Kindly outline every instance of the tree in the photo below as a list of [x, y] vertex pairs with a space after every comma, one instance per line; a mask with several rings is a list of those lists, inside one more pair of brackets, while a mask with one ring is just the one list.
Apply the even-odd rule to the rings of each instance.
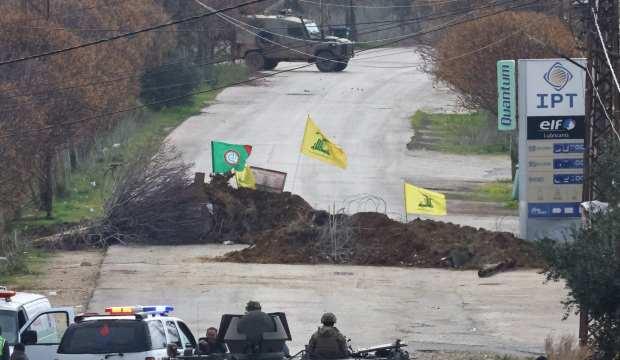
[[[498, 60], [549, 58], [557, 57], [556, 52], [569, 56], [578, 56], [577, 44], [568, 26], [557, 17], [529, 11], [517, 12], [512, 11], [498, 14], [452, 27], [444, 33], [434, 46], [423, 48], [422, 55], [426, 61], [428, 71], [438, 80], [446, 83], [459, 94], [460, 103], [465, 109], [478, 110], [483, 109], [496, 116], [497, 112], [497, 89], [496, 64]], [[517, 157], [517, 146], [512, 146], [513, 175]]]
[[567, 311], [587, 309], [592, 321], [590, 329], [595, 350], [594, 359], [601, 360], [615, 360], [620, 352], [620, 211], [618, 207], [620, 203], [619, 189], [620, 179], [620, 167], [617, 162], [620, 146], [616, 138], [612, 138], [603, 148], [596, 176], [599, 180], [598, 199], [609, 203], [609, 210], [591, 214], [589, 226], [579, 230], [574, 242], [564, 242], [544, 241], [540, 243], [541, 252], [549, 264], [546, 273], [548, 279], [555, 280], [564, 279], [569, 292], [564, 304]]
[[[163, 33], [148, 33], [42, 58], [4, 66], [0, 75], [0, 87], [4, 89], [2, 101], [7, 104], [0, 116], [0, 134], [7, 145], [0, 155], [0, 161], [15, 161], [15, 170], [29, 169], [29, 174], [38, 184], [39, 206], [48, 216], [52, 216], [56, 158], [59, 151], [74, 143], [88, 143], [98, 132], [111, 129], [121, 116], [101, 116], [134, 105], [138, 97], [140, 85], [139, 76], [131, 77], [148, 66], [159, 65], [168, 46], [174, 46], [174, 34], [170, 31]], [[69, 0], [55, 3], [48, 17], [29, 18], [19, 6], [7, 4], [1, 6], [0, 59], [6, 60], [66, 47], [163, 22], [168, 19], [164, 11], [150, 1], [138, 0], [131, 3], [120, 2], [114, 6], [105, 6], [93, 0]], [[12, 180], [0, 183], [0, 193], [13, 192], [20, 194], [30, 187], [32, 181], [20, 181], [22, 171], [16, 171]]]
[[534, 12], [505, 12], [499, 14], [455, 26], [445, 32], [438, 43], [431, 49], [426, 49], [423, 54], [428, 62], [430, 71], [437, 79], [446, 83], [458, 92], [463, 106], [469, 109], [484, 109], [493, 113], [497, 113], [496, 64], [497, 60], [514, 59], [528, 59], [558, 57], [552, 49], [567, 56], [578, 56], [577, 44], [569, 28], [558, 18]]

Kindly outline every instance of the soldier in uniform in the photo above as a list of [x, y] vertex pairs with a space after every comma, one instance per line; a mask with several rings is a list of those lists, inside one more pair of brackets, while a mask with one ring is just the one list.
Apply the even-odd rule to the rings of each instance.
[[0, 326], [0, 360], [9, 360], [10, 356], [9, 347], [9, 345], [5, 338], [2, 335], [2, 329]]
[[246, 313], [239, 321], [237, 330], [240, 333], [248, 335], [255, 334], [257, 335], [266, 332], [272, 332], [276, 331], [276, 327], [272, 318], [267, 314], [261, 310], [261, 304], [257, 301], [249, 301], [245, 307]]
[[336, 322], [336, 316], [332, 313], [324, 313], [321, 318], [321, 322], [323, 326], [319, 327], [317, 331], [311, 336], [307, 351], [311, 359], [338, 359], [348, 357], [349, 353], [346, 344], [346, 339], [334, 325]]

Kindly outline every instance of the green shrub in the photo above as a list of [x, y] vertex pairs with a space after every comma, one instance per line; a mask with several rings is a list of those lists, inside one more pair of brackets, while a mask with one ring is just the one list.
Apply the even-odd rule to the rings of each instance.
[[150, 109], [159, 110], [166, 107], [191, 104], [193, 97], [187, 96], [201, 84], [202, 78], [202, 72], [200, 67], [192, 63], [184, 62], [179, 62], [168, 66], [161, 70], [150, 72], [146, 72], [141, 79], [141, 92], [140, 96], [143, 102], [149, 104]]

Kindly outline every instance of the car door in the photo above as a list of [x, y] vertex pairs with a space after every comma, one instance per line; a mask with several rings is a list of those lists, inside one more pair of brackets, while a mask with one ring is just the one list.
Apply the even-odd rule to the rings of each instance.
[[41, 312], [31, 317], [19, 331], [19, 340], [26, 345], [26, 354], [31, 359], [51, 359], [55, 358], [60, 341], [65, 331], [70, 324], [74, 322], [75, 314], [73, 308], [52, 308]]
[[189, 329], [188, 326], [181, 321], [177, 321], [177, 325], [179, 330], [179, 333], [184, 349], [186, 349], [190, 348], [195, 350], [197, 347], [197, 343], [194, 336]]

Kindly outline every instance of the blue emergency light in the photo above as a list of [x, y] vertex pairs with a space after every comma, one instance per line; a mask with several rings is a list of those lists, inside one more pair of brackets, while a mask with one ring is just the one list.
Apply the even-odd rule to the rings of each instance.
[[168, 305], [158, 305], [154, 306], [142, 306], [140, 311], [138, 311], [142, 313], [155, 314], [166, 314], [173, 311], [175, 307]]

